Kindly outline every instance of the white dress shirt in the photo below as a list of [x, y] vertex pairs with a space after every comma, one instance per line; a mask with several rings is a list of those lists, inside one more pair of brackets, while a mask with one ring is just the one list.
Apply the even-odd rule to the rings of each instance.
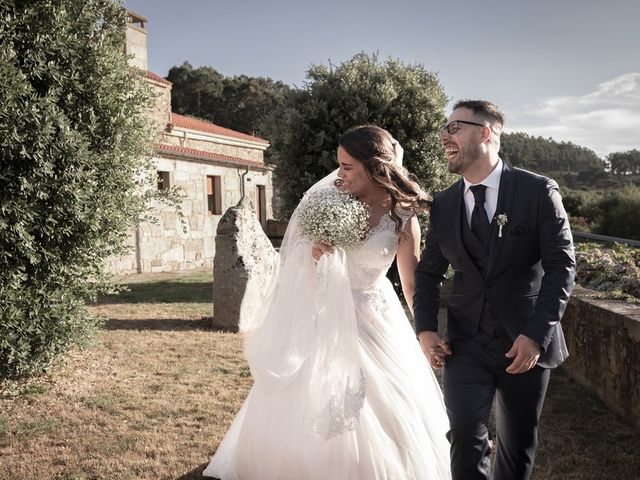
[[485, 202], [484, 206], [487, 213], [487, 217], [491, 224], [496, 211], [500, 181], [503, 168], [503, 162], [499, 158], [499, 162], [488, 176], [478, 184], [472, 184], [465, 178], [463, 178], [465, 187], [464, 192], [464, 198], [466, 209], [468, 225], [471, 226], [471, 217], [473, 209], [475, 205], [475, 201], [473, 193], [470, 189], [471, 186], [482, 184], [486, 186], [485, 198]]

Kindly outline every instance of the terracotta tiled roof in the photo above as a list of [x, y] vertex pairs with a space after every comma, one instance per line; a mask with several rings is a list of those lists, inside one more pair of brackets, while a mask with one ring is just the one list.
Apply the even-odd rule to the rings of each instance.
[[147, 71], [146, 74], [148, 78], [154, 81], [165, 85], [170, 86], [172, 85], [172, 82], [150, 71]]
[[163, 154], [171, 156], [184, 157], [203, 160], [209, 160], [235, 166], [247, 166], [267, 170], [273, 169], [273, 167], [264, 163], [216, 153], [201, 150], [192, 148], [157, 143], [153, 146], [159, 154]]
[[257, 137], [222, 127], [210, 122], [192, 117], [182, 115], [172, 112], [172, 122], [174, 126], [211, 133], [213, 134], [230, 137], [265, 144], [269, 143], [267, 140]]

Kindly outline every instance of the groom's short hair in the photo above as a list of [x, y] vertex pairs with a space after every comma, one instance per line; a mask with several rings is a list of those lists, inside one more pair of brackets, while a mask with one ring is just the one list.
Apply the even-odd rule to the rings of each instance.
[[453, 110], [460, 108], [466, 108], [472, 110], [474, 114], [490, 122], [495, 129], [500, 133], [504, 125], [504, 115], [495, 104], [485, 100], [460, 100], [453, 106]]

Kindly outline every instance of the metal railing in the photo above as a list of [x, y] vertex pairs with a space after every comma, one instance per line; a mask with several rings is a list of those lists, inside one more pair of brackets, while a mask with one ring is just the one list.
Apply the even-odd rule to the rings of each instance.
[[629, 246], [636, 247], [640, 247], [640, 241], [615, 237], [601, 235], [583, 232], [573, 231], [572, 232], [574, 238], [592, 240], [603, 242], [608, 242], [613, 243], [613, 242], [625, 244]]

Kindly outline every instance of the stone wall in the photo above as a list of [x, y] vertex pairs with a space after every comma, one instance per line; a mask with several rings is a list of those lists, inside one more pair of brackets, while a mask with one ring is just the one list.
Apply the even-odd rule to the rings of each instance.
[[[108, 259], [105, 267], [112, 273], [126, 274], [140, 272], [168, 272], [194, 269], [206, 267], [212, 268], [215, 251], [215, 238], [218, 222], [222, 216], [208, 213], [206, 176], [221, 176], [222, 201], [221, 210], [222, 214], [230, 207], [236, 205], [241, 197], [241, 181], [245, 168], [225, 167], [202, 162], [161, 158], [154, 158], [158, 170], [170, 172], [170, 186], [180, 186], [186, 196], [182, 203], [183, 218], [182, 220], [172, 207], [157, 204], [152, 206], [154, 215], [159, 219], [155, 224], [144, 223], [130, 233], [129, 242], [132, 248], [130, 254]], [[245, 177], [245, 196], [254, 203], [256, 198], [256, 185], [265, 185], [267, 199], [272, 194], [271, 179], [271, 172], [250, 171]], [[267, 218], [272, 218], [269, 201], [267, 207]]]
[[640, 306], [621, 301], [603, 300], [593, 299], [594, 292], [577, 287], [574, 291], [562, 321], [570, 354], [563, 367], [575, 381], [588, 387], [609, 407], [631, 424], [640, 429]]
[[136, 229], [132, 229], [129, 233], [127, 240], [127, 253], [120, 256], [112, 256], [106, 259], [105, 264], [105, 269], [112, 273], [117, 273], [126, 274], [135, 273], [138, 271], [136, 251]]
[[[149, 82], [153, 89], [153, 93], [156, 95], [153, 109], [150, 114], [154, 127], [155, 131], [159, 132], [163, 132], [166, 126], [170, 121], [171, 115], [171, 85], [159, 84], [149, 79]], [[162, 133], [159, 133], [159, 137], [161, 137]]]

